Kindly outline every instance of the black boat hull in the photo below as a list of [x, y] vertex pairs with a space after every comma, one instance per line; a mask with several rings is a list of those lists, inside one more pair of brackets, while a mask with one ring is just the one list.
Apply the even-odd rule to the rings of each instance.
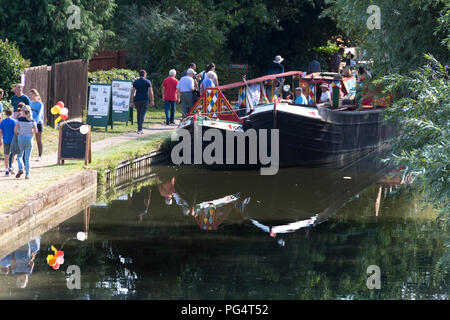
[[306, 117], [282, 110], [270, 110], [256, 113], [251, 115], [244, 129], [247, 130], [251, 128], [256, 130], [263, 129], [279, 129], [280, 163], [283, 167], [289, 166], [323, 164], [344, 165], [350, 161], [357, 159], [373, 150], [385, 145], [393, 135], [394, 126], [385, 122], [382, 110], [360, 111], [337, 111], [320, 107], [314, 111], [321, 117], [317, 118]]
[[[341, 167], [363, 156], [376, 149], [388, 147], [388, 143], [394, 131], [394, 126], [385, 122], [382, 110], [359, 111], [338, 111], [325, 108], [303, 108], [303, 114], [295, 113], [295, 105], [284, 105], [284, 109], [278, 108], [274, 113], [272, 105], [265, 105], [261, 111], [256, 111], [247, 118], [243, 127], [243, 132], [236, 132], [232, 130], [215, 128], [220, 133], [222, 144], [220, 157], [213, 151], [214, 163], [205, 161], [205, 150], [215, 139], [201, 141], [201, 160], [196, 162], [194, 158], [194, 139], [191, 139], [191, 160], [189, 164], [207, 165], [211, 168], [232, 170], [243, 169], [251, 169], [273, 165], [275, 158], [271, 154], [272, 150], [271, 139], [272, 129], [278, 129], [278, 167], [321, 165], [329, 165], [335, 167]], [[213, 128], [207, 125], [197, 124], [198, 132], [203, 137], [206, 131]], [[267, 144], [261, 150], [261, 141], [258, 134], [267, 133]], [[262, 163], [260, 153], [269, 156], [272, 164]], [[245, 136], [238, 143], [239, 138], [227, 139], [229, 133]], [[194, 138], [194, 122], [185, 127]], [[316, 113], [312, 118], [304, 115], [308, 113]], [[232, 144], [233, 155], [229, 153]], [[273, 148], [275, 153], [277, 148]], [[238, 154], [242, 154], [239, 159]]]

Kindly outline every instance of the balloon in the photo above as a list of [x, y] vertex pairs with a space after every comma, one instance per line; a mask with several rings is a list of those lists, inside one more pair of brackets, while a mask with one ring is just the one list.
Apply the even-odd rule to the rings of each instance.
[[64, 102], [60, 101], [58, 101], [57, 104], [58, 105], [62, 108], [64, 108]]
[[55, 124], [56, 124], [62, 120], [61, 116], [60, 116], [55, 120]]
[[64, 107], [60, 110], [60, 114], [63, 115], [68, 115], [68, 109]]
[[64, 114], [61, 114], [60, 117], [62, 120], [67, 120], [68, 116]]
[[[83, 232], [78, 232], [77, 234], [77, 238], [79, 241], [83, 241], [86, 240], [86, 234]], [[80, 126], [80, 130], [81, 132], [81, 128]]]
[[84, 125], [80, 126], [80, 133], [84, 135], [88, 133], [89, 131], [89, 127], [87, 125]]
[[61, 109], [60, 106], [56, 105], [51, 108], [51, 112], [54, 116], [55, 115], [59, 114]]

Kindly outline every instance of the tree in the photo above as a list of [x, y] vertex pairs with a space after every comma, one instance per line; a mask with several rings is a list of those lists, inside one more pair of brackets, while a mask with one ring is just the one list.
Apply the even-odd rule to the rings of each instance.
[[[439, 21], [445, 17], [445, 6], [449, 7], [448, 0], [380, 0], [376, 2], [369, 0], [329, 0], [330, 7], [324, 11], [323, 15], [334, 18], [340, 30], [345, 33], [352, 42], [366, 52], [366, 58], [374, 60], [373, 69], [376, 73], [383, 75], [391, 72], [406, 73], [421, 66], [426, 62], [423, 53], [429, 53], [444, 64], [449, 61], [448, 48], [441, 45], [448, 33], [448, 29], [442, 28], [443, 24]], [[371, 18], [380, 18], [380, 29], [375, 26], [368, 26]], [[375, 5], [379, 10], [379, 16], [375, 17], [378, 13], [371, 10], [370, 5]], [[448, 22], [448, 13], [446, 17]]]
[[[32, 0], [16, 1], [0, 0], [0, 38], [7, 38], [17, 43], [24, 56], [32, 61], [33, 65], [51, 64], [57, 62], [73, 59], [89, 59], [98, 45], [100, 40], [110, 35], [110, 31], [104, 29], [103, 23], [113, 15], [116, 1], [102, 0], [50, 0], [36, 1]], [[80, 24], [76, 25], [78, 17]]]
[[314, 47], [324, 45], [330, 37], [336, 35], [337, 29], [333, 21], [328, 17], [318, 18], [326, 5], [324, 0], [284, 0], [280, 1], [258, 0], [223, 0], [219, 1], [203, 0], [186, 1], [182, 0], [117, 0], [118, 8], [109, 26], [117, 36], [102, 44], [104, 48], [111, 49], [125, 48], [128, 52], [127, 57], [128, 67], [137, 68], [146, 66], [153, 72], [160, 73], [159, 68], [166, 74], [169, 69], [173, 67], [180, 71], [185, 69], [190, 62], [195, 61], [201, 72], [207, 63], [214, 62], [221, 80], [227, 81], [226, 71], [230, 62], [249, 64], [249, 78], [265, 74], [269, 65], [275, 56], [279, 54], [286, 58], [285, 67], [291, 70], [305, 70]]
[[15, 44], [10, 42], [7, 40], [4, 41], [0, 40], [0, 88], [4, 89], [5, 93], [5, 98], [8, 98], [10, 94], [10, 90], [14, 85], [16, 83], [20, 82], [22, 73], [24, 69], [28, 67], [30, 63], [25, 59], [21, 55], [19, 50]]
[[449, 199], [450, 181], [450, 88], [448, 82], [450, 77], [449, 68], [445, 67], [433, 57], [425, 55], [429, 63], [408, 75], [390, 74], [377, 81], [385, 86], [385, 93], [394, 95], [394, 103], [388, 110], [389, 118], [399, 124], [398, 136], [393, 141], [393, 145], [391, 161], [407, 166], [407, 172], [413, 172], [418, 173], [418, 183], [415, 184], [436, 207], [441, 208], [443, 213], [450, 216], [450, 203]]

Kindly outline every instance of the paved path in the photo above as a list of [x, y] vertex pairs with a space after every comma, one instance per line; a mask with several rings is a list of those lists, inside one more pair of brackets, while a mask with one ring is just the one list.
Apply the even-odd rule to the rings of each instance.
[[[147, 128], [143, 128], [144, 134], [139, 135], [135, 132], [129, 132], [119, 136], [115, 136], [92, 143], [92, 152], [98, 151], [103, 149], [109, 147], [128, 141], [136, 139], [150, 136], [164, 132], [168, 132], [176, 129], [177, 125], [161, 125], [157, 124]], [[46, 155], [42, 159], [42, 161], [38, 162], [32, 159], [32, 168], [39, 168], [47, 166], [55, 165], [57, 162], [57, 152]]]
[[[20, 197], [21, 192], [26, 197], [42, 188], [48, 187], [50, 185], [58, 182], [62, 179], [56, 175], [52, 177], [50, 177], [43, 172], [43, 167], [56, 167], [57, 159], [57, 152], [53, 152], [53, 153], [43, 156], [41, 161], [39, 162], [34, 158], [31, 159], [31, 163], [30, 180], [25, 180], [24, 175], [19, 179], [15, 178], [15, 174], [8, 177], [4, 177], [4, 168], [3, 161], [0, 160], [0, 198], [3, 202], [5, 196], [6, 200], [12, 194]], [[105, 139], [92, 144], [92, 152], [94, 152], [128, 141], [157, 134], [164, 132], [169, 132], [176, 129], [177, 124], [168, 126], [160, 124], [157, 124], [143, 129], [144, 134], [139, 135], [135, 132], [131, 132]], [[17, 161], [14, 166], [17, 173]]]

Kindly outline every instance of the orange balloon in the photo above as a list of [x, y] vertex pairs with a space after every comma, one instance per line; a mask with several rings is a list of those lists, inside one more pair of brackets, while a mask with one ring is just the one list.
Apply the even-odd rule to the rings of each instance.
[[62, 108], [60, 109], [64, 108], [64, 102], [60, 101], [58, 101], [57, 104], [58, 105]]
[[67, 120], [68, 116], [67, 114], [61, 114], [60, 116], [62, 120]]

